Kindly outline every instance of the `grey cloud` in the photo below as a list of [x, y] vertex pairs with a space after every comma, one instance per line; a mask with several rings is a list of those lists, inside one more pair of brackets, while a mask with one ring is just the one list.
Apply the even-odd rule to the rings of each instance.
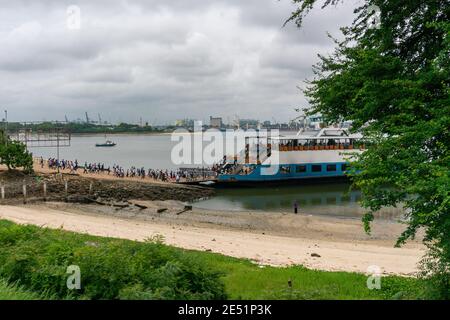
[[[326, 31], [338, 35], [338, 27], [351, 23], [354, 0], [347, 2], [340, 7], [312, 11], [301, 31], [291, 24], [283, 28], [282, 25], [294, 8], [290, 0], [213, 0], [157, 0], [99, 1], [21, 0], [16, 1], [1, 1], [0, 24], [0, 105], [10, 110], [11, 119], [22, 120], [62, 119], [66, 114], [72, 119], [83, 116], [84, 111], [103, 114], [104, 118], [111, 121], [134, 121], [140, 117], [149, 122], [171, 122], [177, 118], [189, 117], [207, 119], [209, 115], [251, 117], [270, 120], [275, 113], [278, 120], [287, 120], [295, 115], [293, 107], [307, 104], [296, 86], [311, 75], [311, 67], [317, 60], [317, 54], [332, 51], [332, 44], [326, 35]], [[66, 29], [66, 7], [73, 4], [81, 8], [81, 30]]]
[[112, 67], [110, 68], [100, 69], [96, 70], [92, 70], [88, 68], [81, 73], [76, 75], [75, 79], [82, 82], [101, 83], [131, 83], [133, 80], [133, 72], [130, 68]]

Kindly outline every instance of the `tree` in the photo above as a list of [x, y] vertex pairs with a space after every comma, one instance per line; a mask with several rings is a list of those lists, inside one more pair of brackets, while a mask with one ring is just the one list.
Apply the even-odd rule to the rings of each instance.
[[[434, 298], [450, 299], [450, 178], [449, 131], [450, 123], [450, 6], [447, 0], [365, 0], [361, 6], [355, 9], [356, 17], [351, 26], [342, 28], [344, 40], [335, 40], [336, 48], [332, 54], [320, 57], [320, 62], [314, 67], [315, 77], [309, 81], [305, 93], [311, 104], [311, 113], [320, 112], [329, 123], [345, 120], [353, 121], [353, 129], [362, 131], [373, 142], [365, 153], [355, 158], [352, 177], [354, 185], [362, 190], [362, 205], [370, 210], [363, 218], [366, 231], [370, 233], [370, 223], [374, 218], [373, 212], [384, 206], [403, 205], [406, 211], [407, 227], [398, 240], [397, 245], [401, 245], [415, 236], [420, 227], [425, 230], [424, 243], [429, 247], [429, 254], [422, 260], [422, 274], [432, 285]], [[299, 7], [286, 22], [294, 21], [300, 28], [304, 17], [318, 1], [314, 0], [293, 0]], [[381, 10], [380, 22], [374, 29], [369, 22], [374, 16], [373, 7]], [[324, 0], [323, 6], [338, 4], [339, 0]]]
[[25, 172], [32, 172], [33, 168], [33, 159], [31, 154], [27, 150], [25, 144], [15, 141], [9, 141], [6, 143], [0, 143], [0, 163], [7, 166], [8, 170], [11, 170], [19, 167], [23, 168]]

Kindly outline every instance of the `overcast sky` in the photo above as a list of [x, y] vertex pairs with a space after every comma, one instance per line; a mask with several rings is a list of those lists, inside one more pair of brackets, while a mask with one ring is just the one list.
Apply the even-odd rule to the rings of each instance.
[[[317, 60], [317, 53], [331, 52], [333, 45], [325, 32], [339, 35], [339, 27], [351, 23], [356, 0], [349, 0], [343, 5], [324, 10], [316, 9], [308, 16], [302, 29], [298, 29], [292, 24], [283, 28], [283, 23], [295, 8], [289, 0], [87, 0], [83, 1], [45, 0], [0, 0], [0, 110], [8, 109], [10, 121], [64, 120], [65, 115], [71, 120], [83, 117], [86, 110], [93, 119], [99, 112], [104, 120], [137, 122], [141, 117], [150, 123], [171, 123], [176, 119], [188, 117], [208, 121], [210, 115], [233, 119], [237, 114], [240, 118], [285, 121], [295, 117], [294, 107], [306, 106], [307, 102], [296, 87], [312, 76], [311, 67]], [[80, 29], [71, 19], [75, 15], [69, 15], [69, 28], [67, 10], [70, 5], [77, 5], [81, 12]]]

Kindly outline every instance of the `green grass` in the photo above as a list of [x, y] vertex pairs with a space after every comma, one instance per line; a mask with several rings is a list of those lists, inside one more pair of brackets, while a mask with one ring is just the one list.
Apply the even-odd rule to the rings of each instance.
[[0, 279], [0, 300], [32, 300], [47, 299], [47, 297], [44, 298], [44, 297], [36, 293], [27, 290], [22, 287], [17, 285], [18, 284], [9, 284], [6, 280], [2, 279]]
[[[342, 272], [330, 272], [308, 269], [301, 266], [285, 267], [261, 267], [247, 260], [232, 258], [217, 254], [191, 251], [198, 261], [201, 261], [211, 267], [225, 272], [223, 279], [225, 287], [230, 299], [325, 299], [329, 300], [356, 299], [421, 299], [421, 283], [418, 279], [393, 276], [382, 277], [380, 290], [368, 290], [367, 285], [367, 276], [358, 273]], [[288, 286], [289, 280], [293, 286]]]
[[[328, 272], [307, 269], [301, 266], [281, 268], [259, 266], [248, 260], [234, 258], [208, 252], [183, 250], [159, 244], [149, 243], [137, 243], [132, 241], [97, 237], [58, 230], [51, 230], [28, 226], [20, 226], [0, 219], [0, 242], [5, 245], [2, 259], [8, 263], [0, 267], [0, 273], [3, 278], [14, 276], [13, 280], [22, 284], [21, 286], [8, 284], [0, 278], [0, 299], [35, 299], [53, 297], [68, 298], [63, 285], [55, 286], [54, 281], [65, 283], [65, 263], [75, 257], [83, 256], [77, 262], [86, 264], [85, 269], [98, 268], [97, 272], [90, 275], [91, 286], [101, 282], [100, 293], [114, 285], [123, 287], [128, 298], [144, 298], [155, 297], [154, 293], [147, 293], [146, 280], [139, 275], [148, 270], [145, 253], [152, 252], [152, 259], [171, 259], [176, 263], [183, 262], [182, 269], [190, 275], [185, 279], [192, 279], [196, 274], [198, 286], [202, 276], [209, 280], [214, 289], [214, 274], [218, 272], [228, 299], [417, 299], [421, 298], [422, 284], [418, 279], [389, 276], [381, 279], [381, 290], [369, 290], [366, 285], [367, 277], [363, 274], [344, 272]], [[167, 286], [177, 285], [178, 278], [173, 278], [173, 282], [167, 282], [173, 272], [173, 265], [162, 269], [155, 269], [161, 277], [154, 278], [154, 274], [149, 274], [154, 280], [163, 281], [164, 290], [160, 297], [167, 297]], [[24, 277], [22, 271], [34, 268], [30, 278]], [[136, 286], [130, 284], [129, 270], [135, 270], [136, 278], [131, 275], [131, 283], [142, 283]], [[88, 298], [85, 294], [69, 298]], [[30, 259], [36, 259], [35, 264], [28, 264]], [[49, 293], [43, 296], [42, 288]], [[96, 247], [92, 247], [89, 243], [96, 243]], [[131, 258], [130, 252], [137, 256]], [[139, 252], [143, 253], [137, 261]], [[182, 280], [183, 288], [190, 287], [185, 285]], [[293, 285], [288, 287], [288, 281]]]

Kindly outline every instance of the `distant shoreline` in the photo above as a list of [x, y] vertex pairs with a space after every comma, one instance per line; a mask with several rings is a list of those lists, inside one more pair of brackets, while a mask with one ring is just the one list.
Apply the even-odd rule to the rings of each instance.
[[[136, 135], [157, 136], [165, 136], [173, 134], [176, 131], [172, 131], [170, 132], [117, 132], [97, 133], [71, 133], [72, 136], [103, 136], [108, 135], [106, 136], [131, 135], [129, 136]], [[177, 135], [192, 134], [197, 134], [200, 132], [191, 132], [185, 131], [187, 132], [176, 132]]]
[[72, 132], [71, 135], [74, 136], [101, 136], [108, 135], [106, 136], [122, 135], [168, 135], [173, 133], [171, 132], [114, 132], [100, 133], [96, 132], [90, 133], [86, 133]]

